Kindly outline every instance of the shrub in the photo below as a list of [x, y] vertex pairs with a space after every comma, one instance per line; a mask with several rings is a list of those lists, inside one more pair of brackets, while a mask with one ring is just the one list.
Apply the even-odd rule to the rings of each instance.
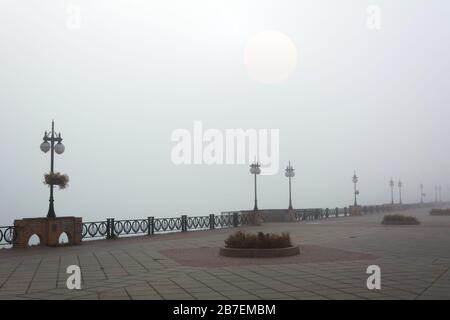
[[391, 215], [385, 215], [383, 219], [382, 224], [406, 224], [404, 225], [413, 224], [419, 224], [419, 222], [415, 217], [402, 215], [400, 214], [395, 214]]
[[59, 173], [60, 172], [55, 172], [57, 173], [48, 173], [44, 175], [44, 184], [46, 184], [50, 186], [53, 185], [57, 185], [61, 189], [65, 189], [68, 185], [69, 179], [68, 175]]
[[450, 209], [433, 209], [430, 211], [430, 215], [447, 216], [449, 216], [450, 214]]
[[275, 248], [286, 248], [292, 246], [289, 234], [285, 233], [279, 234], [258, 232], [257, 234], [252, 234], [239, 231], [229, 236], [225, 241], [225, 246], [228, 248], [258, 248], [262, 249]]

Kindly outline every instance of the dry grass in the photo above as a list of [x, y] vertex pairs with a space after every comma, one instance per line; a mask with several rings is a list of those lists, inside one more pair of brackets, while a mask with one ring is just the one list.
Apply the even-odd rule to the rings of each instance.
[[385, 215], [383, 219], [382, 224], [386, 224], [405, 225], [415, 225], [420, 223], [415, 217], [402, 215], [400, 214], [394, 214], [392, 215]]
[[430, 215], [443, 216], [450, 216], [450, 209], [433, 209], [430, 211]]
[[65, 189], [68, 185], [69, 179], [68, 175], [59, 173], [60, 172], [55, 172], [57, 173], [48, 173], [44, 175], [44, 184], [51, 185], [55, 185], [59, 186], [60, 189]]
[[262, 232], [255, 234], [246, 233], [238, 231], [230, 236], [225, 240], [225, 246], [228, 248], [259, 248], [263, 249], [274, 248], [286, 248], [292, 246], [289, 234], [287, 233], [278, 234], [270, 233], [265, 234]]

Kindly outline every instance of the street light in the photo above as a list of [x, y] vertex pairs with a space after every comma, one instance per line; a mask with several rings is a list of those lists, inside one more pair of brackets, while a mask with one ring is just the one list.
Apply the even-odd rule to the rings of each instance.
[[422, 183], [420, 184], [421, 196], [420, 194], [421, 198], [421, 203], [423, 204], [424, 201], [423, 200], [424, 195], [425, 197], [425, 193], [423, 191], [424, 187]]
[[391, 203], [393, 206], [394, 202], [394, 190], [393, 192], [394, 186], [394, 182], [392, 178], [391, 178], [389, 183], [391, 190]]
[[442, 188], [440, 184], [438, 187], [439, 198], [439, 202], [442, 202], [441, 193]]
[[292, 179], [295, 175], [294, 169], [291, 165], [289, 160], [289, 165], [286, 167], [285, 172], [285, 176], [288, 177], [289, 181], [289, 208], [287, 209], [291, 210], [293, 209], [292, 205], [291, 190], [291, 177]]
[[435, 203], [439, 202], [438, 201], [438, 187], [439, 186], [435, 185]]
[[250, 165], [250, 173], [254, 175], [254, 189], [255, 193], [254, 206], [254, 211], [258, 210], [257, 201], [257, 174], [258, 176], [261, 172], [260, 165], [258, 162], [255, 162]]
[[400, 179], [398, 183], [399, 193], [399, 202], [401, 206], [402, 203], [402, 183]]
[[[54, 121], [52, 121], [52, 128], [50, 134], [46, 131], [43, 138], [43, 142], [40, 146], [41, 151], [45, 153], [51, 150], [51, 156], [50, 173], [53, 173], [54, 169], [54, 152], [61, 155], [65, 151], [65, 147], [62, 143], [61, 133], [55, 134], [54, 127]], [[54, 202], [53, 191], [54, 185], [50, 183], [50, 191], [49, 208], [47, 218], [54, 218], [56, 217], [54, 209]], [[57, 143], [55, 146], [55, 141]]]
[[356, 170], [354, 173], [354, 177], [353, 175], [352, 180], [354, 184], [354, 205], [356, 208], [357, 204], [357, 195], [359, 195], [359, 191], [356, 188], [358, 180], [358, 176], [356, 174]]

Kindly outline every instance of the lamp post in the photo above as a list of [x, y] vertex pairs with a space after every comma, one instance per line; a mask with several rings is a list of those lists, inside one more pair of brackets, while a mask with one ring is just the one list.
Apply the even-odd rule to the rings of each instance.
[[402, 205], [402, 183], [400, 179], [398, 183], [399, 193], [399, 204]]
[[424, 187], [422, 182], [420, 185], [421, 195], [420, 193], [421, 201], [422, 205], [424, 201], [423, 200], [424, 195], [425, 197], [425, 193], [423, 191]]
[[289, 181], [289, 208], [287, 209], [291, 210], [293, 209], [292, 205], [291, 190], [291, 177], [292, 179], [295, 175], [294, 169], [291, 165], [289, 160], [289, 165], [286, 167], [285, 172], [285, 176], [288, 177]]
[[353, 175], [352, 180], [354, 184], [354, 206], [357, 207], [357, 196], [359, 193], [359, 191], [357, 189], [358, 176], [356, 174], [356, 170], [354, 173], [354, 177]]
[[438, 201], [438, 187], [439, 186], [435, 185], [435, 203], [439, 202]]
[[[53, 173], [54, 169], [54, 153], [61, 154], [65, 151], [65, 147], [62, 143], [61, 133], [56, 134], [54, 128], [54, 121], [52, 121], [52, 128], [50, 133], [46, 131], [43, 138], [44, 142], [40, 146], [41, 151], [45, 153], [51, 151], [50, 173]], [[47, 218], [54, 218], [56, 217], [54, 209], [54, 201], [53, 192], [54, 186], [52, 183], [50, 186], [50, 190], [49, 209], [47, 214]]]
[[393, 206], [394, 202], [394, 190], [393, 192], [394, 186], [394, 182], [392, 178], [391, 178], [389, 183], [391, 190], [391, 203]]
[[254, 211], [256, 211], [258, 210], [257, 201], [257, 174], [258, 176], [261, 172], [260, 165], [258, 162], [255, 162], [250, 165], [250, 173], [254, 175], [254, 190], [255, 194], [254, 205]]
[[442, 188], [440, 184], [438, 187], [438, 193], [439, 197], [438, 198], [439, 202], [442, 202], [441, 193]]

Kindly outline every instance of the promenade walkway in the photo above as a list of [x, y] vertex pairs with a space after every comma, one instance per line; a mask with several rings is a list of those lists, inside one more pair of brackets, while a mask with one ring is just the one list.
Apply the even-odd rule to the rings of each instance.
[[[428, 209], [416, 209], [400, 213], [417, 216], [422, 224], [415, 226], [381, 226], [382, 213], [358, 217], [335, 218], [291, 223], [271, 223], [256, 227], [241, 227], [239, 230], [273, 232], [290, 232], [293, 242], [301, 245], [301, 256], [267, 259], [242, 259], [218, 257], [218, 249], [229, 234], [235, 232], [237, 228], [138, 237], [109, 240], [87, 241], [80, 246], [52, 248], [42, 247], [8, 250], [0, 249], [0, 299], [450, 299], [450, 217], [428, 216]], [[66, 267], [74, 264], [80, 266], [82, 271], [82, 290], [68, 290], [66, 286]], [[366, 286], [366, 267], [374, 264], [381, 267], [381, 290], [368, 290]]]

